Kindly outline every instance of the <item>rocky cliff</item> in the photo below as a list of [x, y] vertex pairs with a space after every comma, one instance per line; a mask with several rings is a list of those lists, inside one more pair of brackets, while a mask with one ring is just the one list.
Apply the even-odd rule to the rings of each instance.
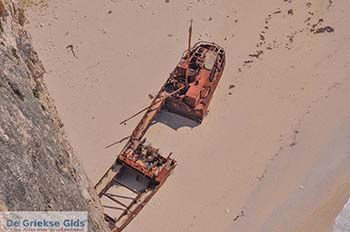
[[20, 211], [24, 210], [29, 211], [50, 210], [89, 211], [89, 231], [108, 231], [105, 225], [99, 201], [79, 162], [75, 157], [63, 131], [63, 125], [58, 116], [56, 110], [43, 82], [44, 68], [32, 46], [29, 34], [22, 27], [25, 21], [23, 9], [17, 1], [0, 0], [0, 210]]

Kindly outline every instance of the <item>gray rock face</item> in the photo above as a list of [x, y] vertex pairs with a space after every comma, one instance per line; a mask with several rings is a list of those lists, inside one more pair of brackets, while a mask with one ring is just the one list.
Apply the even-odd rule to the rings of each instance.
[[0, 0], [0, 210], [23, 211], [40, 210], [44, 211], [48, 210], [84, 211], [89, 211], [89, 231], [109, 231], [105, 224], [99, 200], [78, 161], [75, 157], [63, 131], [63, 125], [60, 120], [45, 87], [43, 80], [44, 68], [31, 45], [30, 36], [22, 27], [25, 20], [23, 10], [20, 10], [16, 2], [7, 0], [6, 4]]

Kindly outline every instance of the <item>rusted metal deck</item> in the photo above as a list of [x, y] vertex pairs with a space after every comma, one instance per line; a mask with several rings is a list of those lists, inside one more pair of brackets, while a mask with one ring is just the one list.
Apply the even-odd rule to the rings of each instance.
[[159, 189], [172, 172], [176, 165], [176, 161], [171, 158], [169, 154], [166, 158], [159, 154], [158, 150], [150, 145], [146, 145], [146, 141], [143, 137], [151, 124], [165, 103], [165, 101], [169, 94], [161, 92], [154, 99], [139, 123], [137, 125], [125, 146], [122, 150], [114, 164], [109, 168], [105, 174], [96, 185], [95, 188], [104, 205], [105, 211], [105, 218], [113, 232], [117, 232], [122, 231], [141, 210], [152, 197]]

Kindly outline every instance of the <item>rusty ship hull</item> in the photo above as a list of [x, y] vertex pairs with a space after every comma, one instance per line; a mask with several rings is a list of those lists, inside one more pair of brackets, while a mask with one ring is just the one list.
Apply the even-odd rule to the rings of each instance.
[[209, 105], [223, 73], [225, 64], [225, 54], [224, 49], [214, 43], [204, 42], [200, 42], [195, 44], [191, 51], [184, 56], [174, 70], [163, 87], [163, 91], [170, 93], [182, 88], [182, 90], [178, 93], [167, 98], [164, 108], [171, 112], [201, 123], [204, 118], [207, 114]]

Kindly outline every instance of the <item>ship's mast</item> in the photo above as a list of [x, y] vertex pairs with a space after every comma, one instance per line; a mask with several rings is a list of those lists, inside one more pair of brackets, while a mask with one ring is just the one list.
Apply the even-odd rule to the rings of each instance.
[[187, 66], [185, 76], [185, 85], [187, 89], [188, 83], [189, 70], [190, 56], [191, 47], [192, 31], [192, 27], [193, 19], [191, 19], [189, 30], [188, 32], [189, 32], [188, 44], [187, 57]]
[[193, 19], [191, 19], [189, 30], [188, 46], [188, 53], [189, 53], [191, 49], [191, 45], [192, 33], [192, 27]]

